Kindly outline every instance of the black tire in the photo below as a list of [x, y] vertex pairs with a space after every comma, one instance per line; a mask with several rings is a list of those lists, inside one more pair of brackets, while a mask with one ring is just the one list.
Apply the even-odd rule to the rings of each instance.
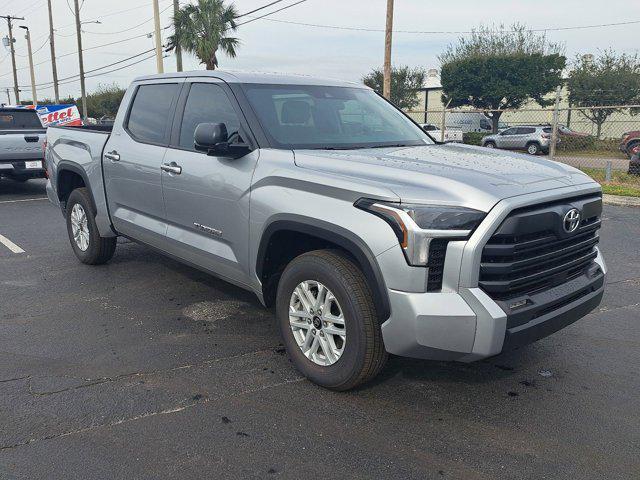
[[539, 144], [535, 142], [531, 142], [525, 146], [527, 152], [531, 155], [538, 155], [541, 151], [540, 145]]
[[483, 146], [487, 148], [497, 148], [496, 143], [492, 141], [486, 141]]
[[[66, 204], [65, 210], [67, 223], [67, 229], [71, 245], [74, 252], [78, 259], [83, 263], [91, 265], [98, 265], [106, 263], [113, 257], [115, 250], [117, 241], [117, 237], [100, 237], [95, 220], [95, 211], [92, 200], [88, 191], [86, 188], [78, 188], [71, 193]], [[80, 205], [86, 214], [88, 235], [89, 236], [88, 247], [83, 251], [74, 238], [73, 234], [71, 218], [73, 209], [76, 204]]]
[[626, 147], [626, 152], [628, 157], [631, 158], [634, 156], [634, 149], [640, 146], [640, 141], [634, 140], [628, 143]]
[[[380, 324], [373, 301], [372, 293], [359, 267], [342, 252], [333, 250], [319, 250], [300, 255], [288, 264], [279, 281], [276, 300], [276, 314], [282, 338], [290, 359], [297, 369], [309, 380], [325, 388], [340, 391], [352, 389], [374, 378], [383, 367], [388, 356], [384, 346]], [[333, 293], [341, 308], [345, 319], [346, 339], [343, 353], [337, 361], [331, 365], [325, 366], [318, 365], [305, 356], [294, 338], [289, 321], [289, 304], [295, 288], [302, 282], [309, 280], [318, 281], [324, 285]]]

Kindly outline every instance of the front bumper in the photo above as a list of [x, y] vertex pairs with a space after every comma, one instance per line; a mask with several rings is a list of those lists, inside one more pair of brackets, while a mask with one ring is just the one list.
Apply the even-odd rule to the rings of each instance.
[[387, 351], [396, 355], [435, 360], [452, 360], [470, 362], [496, 355], [504, 351], [530, 343], [547, 336], [573, 323], [586, 315], [599, 305], [603, 296], [606, 266], [599, 252], [595, 261], [600, 271], [588, 278], [581, 277], [546, 292], [534, 309], [530, 308], [523, 322], [523, 315], [508, 315], [500, 305], [479, 288], [464, 288], [456, 293], [424, 293], [389, 290], [392, 316], [382, 325], [383, 337]]
[[607, 268], [599, 250], [591, 268], [581, 276], [531, 297], [527, 306], [509, 306], [494, 300], [477, 285], [482, 249], [497, 227], [513, 210], [540, 202], [540, 197], [545, 196], [544, 201], [560, 200], [569, 196], [598, 193], [598, 186], [561, 189], [551, 196], [547, 193], [525, 195], [499, 202], [467, 242], [450, 242], [445, 261], [442, 292], [431, 292], [407, 287], [418, 285], [421, 279], [411, 277], [416, 268], [401, 272], [397, 261], [392, 264], [387, 253], [378, 256], [378, 260], [388, 285], [391, 315], [382, 325], [382, 333], [387, 352], [398, 355], [426, 359], [471, 362], [496, 355], [505, 350], [529, 343], [554, 333], [583, 317], [599, 305], [603, 295]]

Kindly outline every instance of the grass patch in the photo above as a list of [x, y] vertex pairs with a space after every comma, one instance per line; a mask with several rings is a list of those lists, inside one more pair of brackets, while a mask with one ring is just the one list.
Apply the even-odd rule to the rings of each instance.
[[556, 154], [557, 157], [589, 157], [619, 159], [628, 159], [628, 156], [622, 152], [614, 150], [567, 150], [557, 151]]
[[615, 170], [612, 171], [612, 178], [610, 182], [605, 181], [605, 169], [589, 168], [584, 167], [580, 169], [602, 185], [603, 193], [614, 195], [640, 197], [640, 175], [631, 175], [623, 171]]

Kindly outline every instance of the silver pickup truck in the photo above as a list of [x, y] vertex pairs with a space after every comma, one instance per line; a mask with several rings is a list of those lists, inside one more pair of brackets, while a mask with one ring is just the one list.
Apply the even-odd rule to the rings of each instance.
[[421, 128], [400, 111], [363, 85], [305, 77], [256, 74], [234, 74], [217, 71], [157, 75], [139, 78], [127, 90], [113, 127], [49, 127], [46, 154], [49, 199], [63, 210], [73, 251], [84, 264], [106, 263], [115, 252], [117, 235], [129, 238], [254, 292], [266, 306], [274, 306], [280, 333], [293, 364], [309, 379], [327, 388], [346, 391], [370, 379], [380, 371], [389, 353], [420, 358], [469, 362], [489, 357], [548, 335], [586, 315], [602, 301], [606, 268], [598, 246], [602, 208], [601, 187], [577, 168], [519, 154], [456, 144], [436, 144]]
[[43, 126], [36, 111], [32, 110], [16, 108], [0, 108], [0, 177], [6, 177], [21, 182], [34, 178], [41, 178], [45, 176], [45, 171], [42, 164], [43, 156], [43, 145], [46, 135], [46, 130]]

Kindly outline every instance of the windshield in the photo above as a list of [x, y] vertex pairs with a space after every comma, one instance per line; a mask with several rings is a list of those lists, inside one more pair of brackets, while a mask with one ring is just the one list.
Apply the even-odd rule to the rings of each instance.
[[347, 149], [395, 146], [412, 146], [430, 144], [434, 143], [426, 134], [399, 111], [370, 90], [361, 88], [296, 85], [271, 85], [245, 84], [243, 88], [263, 128], [276, 148], [315, 149]]

